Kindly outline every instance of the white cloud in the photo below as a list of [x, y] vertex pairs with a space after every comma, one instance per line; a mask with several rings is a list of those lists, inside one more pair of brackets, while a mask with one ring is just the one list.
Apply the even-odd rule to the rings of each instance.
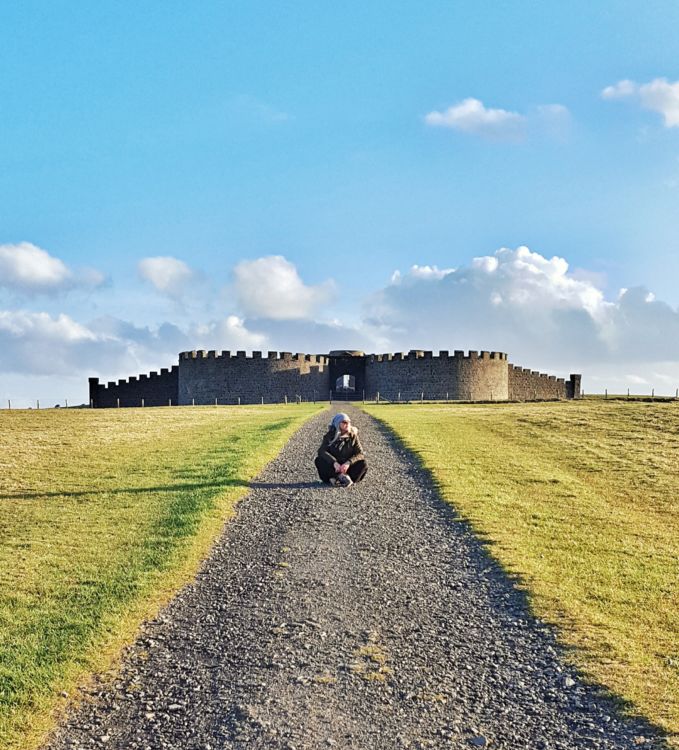
[[567, 261], [559, 256], [548, 258], [524, 246], [514, 250], [503, 248], [492, 255], [473, 259], [470, 264], [436, 279], [411, 279], [409, 284], [390, 284], [366, 301], [364, 313], [366, 325], [394, 351], [413, 348], [484, 349], [507, 351], [512, 361], [521, 365], [569, 372], [581, 370], [586, 374], [616, 366], [634, 372], [661, 361], [678, 363], [668, 376], [679, 370], [679, 313], [640, 287], [624, 290], [616, 301], [608, 301], [595, 280], [570, 271]]
[[265, 335], [249, 330], [243, 319], [235, 315], [229, 315], [224, 319], [204, 325], [199, 326], [194, 329], [195, 339], [207, 343], [199, 344], [200, 348], [215, 349], [258, 350], [265, 346], [267, 339]]
[[467, 98], [449, 107], [443, 111], [433, 111], [424, 116], [425, 123], [431, 126], [447, 128], [498, 140], [521, 140], [525, 137], [542, 135], [560, 140], [566, 139], [569, 134], [572, 122], [570, 111], [562, 104], [545, 104], [529, 107], [526, 114], [497, 108], [486, 107], [483, 102], [475, 98]]
[[679, 127], [679, 81], [670, 82], [665, 78], [658, 78], [642, 85], [630, 80], [622, 80], [615, 84], [604, 88], [600, 95], [607, 100], [616, 100], [628, 98], [637, 100], [643, 108], [659, 113], [663, 116], [665, 127]]
[[0, 286], [11, 290], [29, 294], [62, 292], [78, 286], [95, 287], [103, 283], [104, 278], [101, 273], [93, 269], [83, 269], [75, 273], [61, 260], [51, 255], [45, 250], [31, 243], [24, 242], [16, 244], [0, 244]]
[[424, 118], [426, 123], [431, 126], [448, 128], [474, 134], [490, 137], [501, 138], [505, 137], [514, 138], [522, 134], [526, 118], [518, 113], [496, 108], [488, 108], [479, 100], [475, 98], [468, 98], [449, 107], [444, 112], [436, 111], [429, 112]]
[[142, 259], [138, 264], [138, 271], [141, 278], [150, 283], [161, 293], [173, 298], [180, 298], [185, 291], [187, 287], [195, 278], [195, 274], [185, 262], [170, 256], [156, 256]]
[[246, 316], [256, 318], [267, 318], [275, 320], [289, 320], [309, 318], [325, 306], [329, 307], [334, 295], [334, 284], [328, 281], [316, 286], [305, 285], [294, 265], [281, 255], [264, 257], [251, 261], [243, 261], [236, 265], [233, 271], [234, 279], [234, 289], [238, 303]]
[[408, 272], [404, 275], [398, 270], [394, 271], [390, 280], [391, 284], [407, 283], [411, 280], [431, 280], [440, 279], [449, 274], [454, 272], [455, 268], [440, 269], [435, 265], [425, 265], [421, 266], [416, 264], [410, 267]]
[[611, 100], [614, 99], [618, 99], [632, 96], [638, 93], [639, 85], [629, 80], [625, 79], [603, 89], [601, 93], [602, 98]]
[[4, 354], [0, 362], [0, 372], [18, 372], [28, 374], [66, 375], [87, 365], [93, 368], [114, 366], [122, 351], [116, 341], [104, 335], [98, 334], [64, 314], [52, 316], [44, 312], [14, 311], [0, 311], [0, 348]]
[[639, 285], [621, 290], [618, 296], [607, 300], [601, 276], [578, 269], [572, 270], [564, 257], [548, 257], [523, 246], [514, 249], [502, 248], [492, 254], [475, 258], [455, 269], [420, 263], [395, 276], [353, 311], [358, 322], [333, 320], [332, 285], [306, 286], [293, 264], [278, 255], [237, 265], [233, 289], [243, 311], [209, 319], [205, 311], [198, 321], [145, 326], [107, 316], [83, 324], [70, 316], [24, 311], [0, 311], [0, 398], [15, 397], [24, 378], [26, 395], [84, 401], [87, 397], [87, 377], [92, 375], [111, 380], [174, 365], [179, 351], [194, 349], [277, 350], [322, 353], [331, 349], [354, 348], [370, 352], [406, 351], [413, 348], [505, 350], [513, 363], [562, 375], [582, 371], [589, 388], [624, 393], [627, 387], [673, 393], [679, 382], [679, 312]]

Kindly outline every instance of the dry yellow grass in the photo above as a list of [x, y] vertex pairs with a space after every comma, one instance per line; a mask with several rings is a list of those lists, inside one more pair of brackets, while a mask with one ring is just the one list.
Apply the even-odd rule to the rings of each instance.
[[573, 646], [573, 659], [587, 674], [630, 703], [631, 707], [668, 731], [679, 746], [679, 403], [592, 402], [539, 404], [369, 406], [367, 410], [390, 425], [419, 456], [439, 484], [443, 494], [488, 544], [492, 554], [527, 588], [535, 613], [558, 626], [564, 642]]

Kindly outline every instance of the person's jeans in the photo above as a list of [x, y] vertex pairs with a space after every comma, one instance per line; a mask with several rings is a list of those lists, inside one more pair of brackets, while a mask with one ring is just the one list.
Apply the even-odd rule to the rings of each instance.
[[[331, 478], [338, 476], [334, 470], [334, 467], [318, 455], [315, 459], [315, 464], [320, 478], [324, 483], [329, 483]], [[367, 465], [365, 460], [360, 460], [350, 465], [347, 473], [354, 483], [361, 481], [367, 472]]]

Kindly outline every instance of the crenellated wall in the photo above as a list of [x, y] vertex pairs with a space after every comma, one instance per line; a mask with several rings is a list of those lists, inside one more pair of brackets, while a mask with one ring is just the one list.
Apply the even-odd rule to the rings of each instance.
[[96, 407], [129, 407], [178, 405], [178, 386], [179, 366], [174, 366], [169, 369], [163, 368], [159, 372], [153, 372], [122, 380], [108, 382], [107, 385], [100, 384], [98, 378], [89, 378], [89, 388], [90, 404]]
[[558, 378], [510, 364], [508, 366], [509, 400], [520, 401], [566, 399], [580, 398], [580, 375], [572, 374], [570, 380], [566, 381], [562, 378]]
[[271, 352], [264, 356], [256, 350], [248, 357], [245, 351], [239, 351], [234, 354], [228, 351], [201, 351], [181, 352], [179, 359], [179, 404], [225, 404], [248, 403], [277, 403], [286, 400], [293, 401], [299, 397], [303, 400], [322, 400], [328, 398], [328, 358], [324, 356]]
[[408, 353], [366, 355], [352, 351], [334, 351], [327, 355], [316, 355], [253, 351], [249, 357], [244, 350], [235, 353], [200, 350], [180, 353], [178, 366], [104, 385], [96, 378], [90, 378], [90, 400], [94, 407], [139, 406], [181, 405], [272, 403], [298, 400], [313, 401], [346, 396], [335, 391], [336, 378], [351, 374], [356, 388], [353, 397], [394, 401], [433, 400], [496, 401], [514, 400], [523, 401], [580, 398], [580, 375], [572, 374], [569, 381], [508, 364], [506, 353], [483, 351], [456, 352], [412, 350]]
[[508, 400], [507, 354], [501, 352], [471, 351], [467, 354], [462, 351], [455, 351], [452, 355], [447, 351], [440, 351], [436, 356], [430, 351], [412, 350], [408, 353], [369, 355], [366, 362], [366, 395], [372, 400], [379, 391], [380, 397], [393, 401], [418, 399], [437, 400]]

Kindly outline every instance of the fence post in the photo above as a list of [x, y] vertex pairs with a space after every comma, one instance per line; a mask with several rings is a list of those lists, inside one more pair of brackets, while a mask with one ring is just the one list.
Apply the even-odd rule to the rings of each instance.
[[171, 397], [168, 401], [168, 406], [172, 406], [172, 400]]
[[90, 408], [94, 408], [94, 399], [90, 399]]
[[365, 402], [365, 389], [363, 389], [362, 394], [362, 398], [364, 404]]
[[284, 397], [285, 406], [286, 405], [288, 404], [288, 400], [287, 393]]
[[424, 393], [422, 390], [421, 395], [421, 403], [423, 403], [424, 397]]
[[8, 399], [8, 409], [11, 410], [11, 401], [12, 400]]
[[651, 399], [654, 400], [654, 387], [652, 390]]
[[330, 390], [329, 393], [329, 402], [332, 402], [332, 390]]
[[608, 393], [606, 388], [605, 390], [605, 399], [609, 398], [608, 397]]
[[65, 399], [65, 407], [68, 408], [68, 399]]
[[446, 401], [449, 401], [449, 392], [446, 392]]
[[629, 401], [630, 395], [630, 390], [628, 387], [627, 392], [627, 398]]
[[262, 395], [261, 400], [261, 404], [264, 405], [264, 398]]
[[192, 406], [195, 406], [195, 397], [193, 397], [192, 400]]
[[399, 390], [398, 395], [398, 401], [400, 404], [401, 400], [401, 393]]
[[240, 407], [241, 402], [241, 398], [239, 395], [238, 398], [237, 402]]
[[117, 408], [120, 408], [120, 399], [119, 397], [116, 399], [117, 403]]
[[145, 404], [145, 399], [143, 398], [141, 398], [141, 407], [144, 408]]
[[376, 401], [379, 405], [380, 398], [380, 395], [378, 390], [376, 396]]
[[218, 397], [215, 397], [215, 406], [219, 405], [218, 404]]

